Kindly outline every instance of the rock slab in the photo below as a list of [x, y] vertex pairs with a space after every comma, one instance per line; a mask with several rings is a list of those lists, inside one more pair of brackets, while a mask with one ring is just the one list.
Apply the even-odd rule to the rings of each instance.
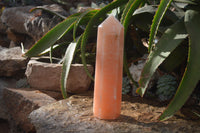
[[10, 89], [6, 88], [3, 92], [3, 98], [9, 114], [14, 121], [17, 128], [18, 127], [28, 133], [28, 132], [32, 132], [34, 131], [34, 127], [30, 122], [28, 119], [28, 115], [34, 110], [40, 107], [51, 103], [56, 102], [56, 100], [43, 93], [39, 92], [41, 91], [26, 89]]
[[29, 59], [27, 59], [23, 57], [22, 56], [21, 48], [19, 47], [9, 48], [11, 49], [0, 47], [0, 76], [4, 76], [9, 77], [14, 76], [20, 72], [22, 71], [20, 70], [25, 70], [28, 60]]
[[[33, 59], [31, 60], [30, 60], [27, 66], [26, 73], [27, 79], [29, 84], [32, 88], [36, 88], [42, 90], [60, 91], [60, 83], [62, 68], [62, 64], [55, 64], [47, 63], [36, 60], [38, 59]], [[88, 90], [89, 86], [90, 86], [91, 80], [87, 75], [82, 64], [72, 64], [70, 70], [67, 82], [67, 91], [73, 93], [80, 93], [85, 91]], [[93, 74], [93, 70], [94, 71], [92, 66], [88, 65], [89, 72], [92, 74]]]
[[5, 78], [0, 78], [0, 120], [1, 118], [4, 119], [9, 119], [9, 117], [7, 113], [7, 111], [3, 98], [3, 90], [8, 87], [12, 88], [15, 87], [16, 81], [15, 79]]
[[122, 106], [121, 115], [118, 119], [114, 120], [101, 120], [93, 117], [92, 108], [93, 102], [92, 97], [88, 96], [78, 96], [74, 95], [68, 99], [59, 101], [40, 108], [34, 111], [29, 115], [31, 122], [35, 125], [37, 133], [45, 133], [43, 132], [53, 133], [57, 132], [62, 133], [141, 133], [158, 133], [162, 132], [165, 133], [188, 132], [199, 132], [200, 130], [199, 123], [183, 119], [179, 117], [175, 117], [167, 121], [161, 122], [157, 121], [158, 117], [165, 108], [166, 107], [158, 107], [154, 105], [147, 104], [135, 99], [131, 101], [122, 101]]

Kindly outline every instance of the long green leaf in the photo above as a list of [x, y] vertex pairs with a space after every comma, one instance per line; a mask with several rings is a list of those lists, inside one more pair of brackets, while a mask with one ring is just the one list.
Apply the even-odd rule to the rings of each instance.
[[125, 34], [126, 36], [126, 32], [130, 23], [131, 18], [134, 12], [140, 5], [142, 1], [140, 0], [130, 0], [127, 4], [125, 10], [124, 8], [124, 12], [123, 12], [121, 21], [124, 27]]
[[70, 68], [72, 62], [76, 47], [77, 43], [71, 43], [68, 47], [65, 54], [63, 62], [62, 70], [61, 79], [61, 88], [62, 94], [64, 99], [67, 98], [67, 92], [66, 90], [67, 80]]
[[193, 91], [195, 87], [200, 79], [200, 59], [199, 61], [200, 54], [199, 49], [200, 51], [200, 30], [199, 32], [200, 26], [200, 16], [199, 12], [193, 10], [189, 10], [186, 12], [185, 19], [185, 26], [189, 35], [189, 40], [190, 38], [189, 45], [189, 51], [188, 62], [184, 75], [176, 93], [174, 97], [170, 103], [167, 108], [160, 117], [160, 120], [164, 120], [170, 117], [177, 111], [182, 107]]
[[135, 0], [129, 0], [129, 1], [126, 5], [123, 11], [122, 16], [120, 21], [122, 22], [120, 23], [123, 23], [130, 8], [132, 4]]
[[62, 22], [57, 25], [44, 35], [30, 50], [25, 53], [25, 55], [30, 57], [39, 55], [42, 52], [51, 46], [64, 35], [72, 29], [75, 21], [76, 21], [77, 17], [70, 17], [68, 18]]
[[93, 77], [88, 70], [86, 60], [85, 53], [85, 49], [89, 36], [91, 30], [96, 23], [99, 19], [100, 18], [103, 16], [107, 15], [105, 14], [107, 13], [115, 8], [116, 8], [127, 2], [129, 0], [116, 0], [114, 1], [103, 8], [96, 13], [91, 19], [86, 27], [86, 28], [83, 34], [81, 46], [81, 56], [82, 62], [84, 66], [84, 68], [88, 76], [93, 80], [95, 79]]
[[139, 86], [141, 86], [137, 89], [137, 93], [143, 96], [145, 92], [149, 82], [154, 73], [158, 67], [170, 54], [187, 36], [183, 20], [181, 18], [181, 20], [174, 24], [169, 28], [166, 31], [160, 39], [157, 45], [156, 46], [155, 50], [151, 52], [145, 65], [141, 74], [141, 76], [139, 82]]
[[[140, 0], [129, 0], [129, 2], [127, 3], [122, 15], [121, 22], [123, 24], [124, 28], [124, 35], [126, 38], [126, 34], [128, 27], [129, 26], [132, 15], [134, 12], [140, 5], [142, 1]], [[137, 82], [133, 79], [131, 74], [128, 68], [128, 65], [126, 55], [126, 51], [124, 51], [124, 55], [123, 62], [124, 70], [126, 71], [127, 75], [131, 80], [133, 84], [137, 87], [138, 87], [138, 86]]]
[[188, 47], [184, 45], [178, 45], [180, 46], [176, 47], [176, 49], [172, 52], [171, 53], [160, 66], [161, 69], [168, 73], [173, 72], [175, 69], [176, 68], [182, 64], [187, 58]]
[[[52, 46], [52, 51], [53, 51], [58, 48], [64, 45], [68, 45], [72, 42], [64, 41], [66, 42], [59, 43]], [[48, 48], [41, 53], [40, 55], [44, 55], [50, 52], [51, 51], [51, 47], [49, 48]]]
[[153, 20], [151, 27], [149, 38], [149, 53], [152, 49], [152, 45], [157, 33], [158, 29], [158, 28], [163, 17], [167, 9], [172, 1], [173, 0], [161, 0], [160, 4], [156, 13]]
[[84, 12], [83, 12], [78, 19], [77, 19], [73, 29], [73, 38], [75, 42], [76, 40], [76, 31], [81, 21], [81, 19], [82, 21], [84, 17], [89, 14], [94, 14], [99, 10], [88, 10]]
[[[146, 5], [146, 6], [139, 8], [134, 12], [132, 19], [134, 24], [139, 28], [144, 30], [145, 31], [149, 32], [150, 28], [149, 24], [150, 25], [151, 24], [156, 11], [157, 11], [157, 8], [155, 6], [151, 5]], [[165, 29], [165, 27], [170, 27], [168, 26], [174, 23], [184, 16], [185, 15], [180, 14], [180, 12], [178, 13], [170, 11], [172, 10], [167, 10], [163, 18], [164, 23], [163, 23], [162, 27], [164, 28], [160, 28], [159, 27], [158, 32], [163, 33], [164, 33]]]

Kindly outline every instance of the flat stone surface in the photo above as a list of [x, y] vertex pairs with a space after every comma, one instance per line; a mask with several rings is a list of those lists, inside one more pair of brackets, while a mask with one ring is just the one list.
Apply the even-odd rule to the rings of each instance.
[[165, 107], [161, 107], [146, 100], [140, 98], [126, 99], [122, 102], [122, 106], [121, 115], [118, 119], [114, 120], [101, 120], [93, 117], [92, 109], [93, 101], [92, 96], [80, 96], [74, 95], [68, 99], [59, 101], [40, 108], [34, 111], [29, 115], [31, 122], [35, 125], [37, 133], [45, 133], [43, 132], [53, 133], [57, 132], [62, 133], [119, 133], [162, 133], [175, 133], [180, 132], [178, 133], [184, 132], [182, 133], [191, 132], [200, 132], [200, 125], [199, 121], [195, 121], [187, 120], [183, 117], [179, 116], [174, 117], [166, 121], [160, 122], [157, 120], [162, 111], [166, 108]]
[[6, 88], [5, 90], [4, 88], [3, 97], [4, 101], [7, 108], [8, 113], [14, 121], [16, 125], [16, 127], [20, 127], [23, 131], [28, 132], [34, 131], [34, 127], [30, 122], [28, 119], [28, 115], [34, 110], [40, 107], [51, 103], [56, 102], [56, 100], [45, 94], [40, 92], [41, 91], [26, 89], [10, 89]]
[[[41, 62], [36, 59], [31, 59], [33, 60], [30, 60], [27, 66], [26, 73], [27, 79], [29, 84], [32, 88], [36, 88], [42, 90], [60, 91], [61, 74], [62, 70], [62, 64], [54, 64], [49, 63]], [[88, 90], [89, 86], [90, 86], [91, 80], [87, 75], [82, 64], [72, 64], [70, 70], [67, 82], [67, 91], [73, 93], [80, 93], [85, 91]], [[88, 65], [89, 73], [90, 71], [92, 75], [93, 73], [93, 67], [90, 65]]]
[[23, 57], [22, 56], [21, 48], [20, 47], [8, 48], [10, 49], [6, 48], [0, 47], [0, 76], [4, 76], [9, 77], [14, 76], [23, 70], [25, 70], [26, 64], [27, 66], [28, 59], [27, 59]]
[[9, 119], [9, 116], [8, 116], [6, 107], [4, 103], [3, 96], [3, 90], [8, 87], [12, 88], [15, 87], [16, 81], [15, 79], [7, 78], [0, 78], [0, 118], [5, 119]]
[[63, 99], [62, 93], [57, 91], [51, 91], [43, 90], [39, 90], [43, 93], [46, 94], [51, 97], [57, 100], [59, 100]]

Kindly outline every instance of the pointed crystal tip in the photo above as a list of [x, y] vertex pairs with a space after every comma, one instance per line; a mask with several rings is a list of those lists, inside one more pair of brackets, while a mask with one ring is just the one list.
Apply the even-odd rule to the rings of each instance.
[[105, 19], [99, 26], [100, 27], [105, 28], [109, 31], [110, 28], [110, 31], [114, 31], [112, 32], [117, 31], [118, 31], [122, 29], [123, 27], [123, 25], [112, 15], [111, 15]]

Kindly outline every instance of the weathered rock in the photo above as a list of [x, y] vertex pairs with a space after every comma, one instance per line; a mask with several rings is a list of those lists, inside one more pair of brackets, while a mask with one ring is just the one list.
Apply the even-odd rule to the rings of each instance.
[[78, 7], [77, 12], [82, 13], [88, 10], [94, 10], [96, 8], [86, 7]]
[[129, 68], [130, 74], [131, 72], [132, 77], [135, 81], [139, 81], [141, 74], [142, 71], [147, 59], [148, 55], [146, 54], [144, 54], [142, 58], [139, 60], [138, 61], [136, 66], [133, 62]]
[[[67, 91], [73, 93], [81, 93], [88, 90], [90, 85], [91, 81], [90, 77], [86, 74], [85, 70], [82, 64], [72, 64], [70, 70], [69, 75], [67, 81]], [[87, 65], [88, 69], [91, 74], [93, 74], [94, 70], [92, 66], [91, 65]]]
[[6, 34], [7, 26], [3, 23], [1, 19], [0, 20], [0, 33], [2, 34]]
[[0, 34], [0, 46], [5, 47], [9, 47], [10, 42], [9, 39], [8, 39], [6, 34]]
[[72, 0], [74, 1], [69, 0], [65, 0], [64, 2], [63, 0], [63, 5], [66, 10], [69, 10], [69, 8], [74, 7], [78, 7], [78, 5], [90, 6], [92, 1], [93, 0]]
[[23, 78], [19, 79], [16, 83], [16, 87], [14, 88], [30, 88], [30, 87], [28, 83], [26, 78]]
[[6, 30], [7, 30], [7, 26], [6, 25], [2, 23], [1, 18], [0, 20], [0, 46], [5, 47], [9, 47], [9, 41], [7, 37]]
[[[22, 7], [18, 7], [6, 8], [3, 12], [1, 18], [3, 23], [4, 23], [14, 32], [19, 33], [26, 34], [30, 36], [36, 41], [40, 39], [44, 34], [61, 21], [61, 19], [56, 16], [50, 14], [46, 12], [41, 10], [37, 10], [33, 12], [30, 12], [31, 9], [35, 7], [33, 6], [26, 6]], [[56, 4], [52, 4], [52, 5], [39, 6], [39, 7], [47, 9], [63, 15], [67, 15], [67, 12], [60, 6]]]
[[17, 45], [14, 41], [10, 41], [9, 49], [10, 48], [17, 47]]
[[3, 100], [3, 90], [8, 87], [15, 87], [16, 80], [8, 78], [1, 78], [0, 81], [0, 118], [5, 119], [9, 119], [8, 116], [6, 107]]
[[[40, 90], [41, 92], [46, 94], [51, 97], [57, 100], [59, 100], [63, 99], [63, 97], [61, 93], [62, 92], [54, 91]], [[30, 88], [30, 87], [26, 78], [21, 78], [23, 79], [19, 79], [16, 83], [16, 88]]]
[[9, 29], [5, 32], [7, 32], [7, 35], [8, 39], [12, 40], [14, 43], [19, 43], [24, 42], [25, 38], [25, 35], [23, 34], [13, 32], [11, 29]]
[[[37, 61], [39, 60], [37, 58], [29, 61], [26, 71], [26, 74], [29, 85], [33, 88], [36, 88], [42, 90], [47, 90], [60, 91], [60, 82], [62, 69], [62, 65], [60, 64], [54, 64]], [[82, 64], [72, 64], [70, 70], [67, 82], [67, 91], [73, 93], [80, 93], [85, 91], [88, 90], [89, 86], [90, 86], [91, 80], [87, 75]], [[90, 65], [88, 65], [89, 72], [92, 74], [93, 72], [93, 67]]]
[[122, 101], [122, 106], [121, 115], [118, 119], [114, 120], [100, 120], [93, 117], [92, 108], [93, 103], [92, 101], [92, 97], [86, 96], [73, 96], [68, 99], [59, 101], [55, 103], [44, 106], [34, 111], [29, 115], [31, 122], [35, 125], [37, 133], [43, 133], [45, 132], [52, 133], [56, 132], [63, 133], [69, 132], [70, 133], [74, 132], [79, 133], [129, 133], [158, 133], [162, 132], [166, 133], [187, 132], [199, 132], [200, 130], [199, 123], [184, 119], [183, 117], [173, 117], [172, 119], [162, 122], [157, 121], [158, 117], [165, 108], [163, 107], [159, 107], [154, 104], [148, 103], [144, 103], [150, 100], [138, 100], [137, 98], [127, 101]]
[[[26, 70], [25, 69], [28, 61], [29, 60], [23, 57], [22, 56], [22, 55], [20, 47], [16, 47], [8, 49], [9, 48], [6, 48], [0, 47], [0, 76], [6, 76], [8, 77], [13, 76], [17, 74], [20, 75], [20, 73], [17, 72], [21, 72], [22, 70]], [[21, 73], [21, 74], [22, 76], [23, 73]]]
[[34, 13], [30, 13], [29, 10], [34, 7], [32, 6], [27, 6], [23, 7], [16, 7], [8, 8], [4, 9], [3, 14], [2, 12], [1, 19], [4, 24], [5, 24], [12, 30], [19, 33], [27, 33], [25, 28], [24, 25], [24, 24], [26, 20], [31, 18], [34, 17]]
[[57, 100], [59, 100], [63, 99], [62, 93], [57, 91], [51, 91], [43, 90], [39, 90], [43, 93], [44, 93]]
[[56, 102], [56, 100], [41, 92], [36, 90], [20, 89], [10, 89], [6, 88], [8, 89], [4, 89], [3, 95], [4, 101], [6, 105], [8, 112], [11, 116], [17, 127], [19, 127], [25, 132], [30, 132], [34, 131], [34, 127], [30, 122], [28, 119], [28, 115], [34, 110], [40, 107], [51, 103]]
[[[57, 24], [63, 20], [58, 17], [59, 16], [55, 16], [44, 11], [39, 12], [41, 13], [35, 13], [34, 17], [30, 18], [32, 19], [27, 19], [24, 24], [25, 28], [25, 29], [30, 36], [36, 41], [38, 40], [46, 33]], [[40, 8], [45, 8], [45, 9], [53, 11], [60, 14], [64, 16], [68, 16], [68, 13], [60, 6], [56, 4], [54, 4], [50, 5], [38, 6]]]

